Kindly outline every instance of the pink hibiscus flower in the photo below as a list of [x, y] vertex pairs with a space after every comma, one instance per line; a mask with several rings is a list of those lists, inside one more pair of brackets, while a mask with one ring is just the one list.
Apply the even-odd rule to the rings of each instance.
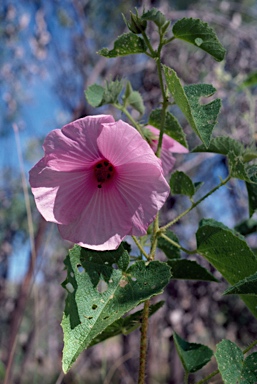
[[116, 122], [112, 116], [104, 115], [86, 117], [75, 121], [49, 133], [44, 143], [45, 156], [30, 170], [30, 182], [38, 210], [46, 220], [57, 223], [60, 233], [63, 238], [88, 248], [98, 250], [107, 250], [116, 249], [126, 235], [133, 235], [140, 236], [145, 234], [149, 225], [153, 220], [169, 195], [169, 187], [164, 177], [160, 163], [147, 143], [135, 129], [128, 124], [120, 120]]
[[[173, 153], [188, 153], [188, 149], [183, 146], [175, 140], [167, 135], [165, 134], [164, 133], [162, 142], [161, 159], [163, 170], [164, 175], [167, 176], [172, 170], [174, 166], [176, 160], [174, 156], [173, 157]], [[156, 152], [157, 148], [160, 130], [150, 125], [147, 125], [145, 128], [151, 131], [152, 133], [156, 138], [157, 139], [153, 139], [150, 145], [154, 152]]]

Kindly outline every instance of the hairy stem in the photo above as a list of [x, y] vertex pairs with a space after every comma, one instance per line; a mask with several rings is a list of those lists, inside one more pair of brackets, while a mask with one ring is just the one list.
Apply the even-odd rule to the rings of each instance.
[[186, 249], [176, 242], [174, 241], [164, 234], [161, 234], [161, 238], [162, 237], [167, 241], [176, 247], [188, 254], [194, 254], [198, 251], [196, 250], [191, 251]]
[[113, 104], [115, 108], [116, 108], [123, 112], [131, 122], [141, 135], [144, 139], [144, 135], [141, 126], [132, 116], [129, 112], [123, 105], [115, 103], [116, 104]]
[[147, 343], [148, 345], [147, 338], [148, 325], [149, 311], [149, 305], [150, 301], [148, 299], [144, 304], [144, 308], [142, 318], [141, 332], [140, 351], [139, 373], [138, 380], [138, 384], [144, 384], [145, 382], [146, 371], [147, 355]]
[[149, 259], [149, 255], [147, 254], [142, 246], [138, 240], [135, 236], [132, 236], [133, 239], [135, 243], [139, 249], [142, 254], [148, 259]]

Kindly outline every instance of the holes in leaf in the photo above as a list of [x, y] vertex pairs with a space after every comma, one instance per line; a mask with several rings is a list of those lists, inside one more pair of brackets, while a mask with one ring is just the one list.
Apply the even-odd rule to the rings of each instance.
[[118, 265], [114, 263], [112, 265], [113, 270], [114, 269], [118, 269]]
[[66, 289], [69, 291], [67, 292], [73, 293], [74, 292], [74, 288], [70, 282], [66, 284]]
[[110, 317], [108, 316], [107, 316], [102, 319], [105, 320], [106, 320]]
[[137, 281], [137, 278], [133, 277], [132, 278], [131, 277], [132, 281]]
[[98, 306], [95, 304], [93, 304], [92, 307], [93, 310], [97, 309]]
[[83, 273], [85, 270], [81, 264], [77, 264], [77, 268], [79, 273]]
[[100, 280], [96, 288], [99, 293], [103, 293], [108, 289], [108, 285], [105, 281], [101, 280]]

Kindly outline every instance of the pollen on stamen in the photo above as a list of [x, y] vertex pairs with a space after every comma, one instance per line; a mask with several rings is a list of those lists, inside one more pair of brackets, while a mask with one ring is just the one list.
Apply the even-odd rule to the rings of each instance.
[[94, 167], [94, 174], [96, 179], [98, 183], [97, 187], [100, 188], [102, 188], [102, 184], [105, 182], [110, 180], [113, 176], [114, 172], [114, 168], [112, 164], [107, 160], [100, 160]]

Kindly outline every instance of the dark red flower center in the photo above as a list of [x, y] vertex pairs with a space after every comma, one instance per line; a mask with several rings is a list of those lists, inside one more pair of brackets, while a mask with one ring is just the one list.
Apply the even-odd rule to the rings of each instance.
[[102, 188], [102, 183], [103, 183], [110, 180], [113, 176], [114, 172], [114, 166], [107, 160], [101, 160], [96, 164], [94, 168], [94, 172], [96, 179], [98, 183], [98, 188]]

